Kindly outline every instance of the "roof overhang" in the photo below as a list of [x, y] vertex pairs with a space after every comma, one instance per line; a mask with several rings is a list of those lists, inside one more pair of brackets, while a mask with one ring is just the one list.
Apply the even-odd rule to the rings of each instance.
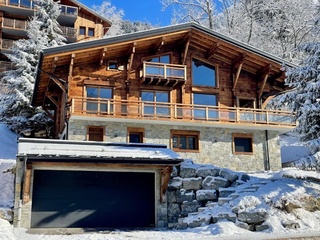
[[151, 144], [116, 143], [97, 142], [87, 141], [52, 140], [44, 139], [37, 139], [19, 138], [17, 159], [26, 159], [27, 162], [39, 162], [70, 163], [95, 163], [118, 164], [153, 165], [161, 165], [172, 166], [180, 164], [183, 160], [180, 156], [170, 149], [168, 149], [165, 145]]

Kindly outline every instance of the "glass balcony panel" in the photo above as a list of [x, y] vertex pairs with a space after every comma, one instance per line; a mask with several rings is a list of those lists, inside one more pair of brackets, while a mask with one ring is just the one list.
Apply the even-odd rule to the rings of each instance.
[[87, 104], [86, 108], [87, 112], [90, 112], [88, 113], [93, 112], [97, 112], [98, 110], [98, 103], [91, 102], [87, 102]]

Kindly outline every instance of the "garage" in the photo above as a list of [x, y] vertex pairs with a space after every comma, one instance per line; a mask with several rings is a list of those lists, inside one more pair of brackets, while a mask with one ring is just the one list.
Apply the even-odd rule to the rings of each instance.
[[33, 173], [33, 183], [31, 222], [31, 227], [36, 228], [114, 228], [151, 227], [155, 227], [155, 172], [129, 172], [89, 171], [57, 170], [39, 170], [35, 169]]

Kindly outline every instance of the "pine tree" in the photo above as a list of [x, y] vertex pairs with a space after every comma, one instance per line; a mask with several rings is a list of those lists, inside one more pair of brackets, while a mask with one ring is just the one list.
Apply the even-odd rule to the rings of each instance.
[[59, 5], [52, 0], [35, 0], [35, 14], [28, 23], [27, 32], [28, 39], [21, 39], [15, 42], [12, 48], [12, 52], [6, 55], [14, 65], [16, 69], [6, 72], [2, 80], [2, 85], [6, 86], [6, 91], [0, 95], [0, 105], [2, 106], [0, 110], [0, 119], [6, 123], [12, 130], [18, 133], [26, 131], [33, 132], [46, 129], [52, 121], [47, 116], [41, 109], [31, 106], [31, 100], [35, 81], [35, 77], [39, 54], [43, 48], [62, 45], [66, 39], [62, 36], [57, 19], [60, 14]]

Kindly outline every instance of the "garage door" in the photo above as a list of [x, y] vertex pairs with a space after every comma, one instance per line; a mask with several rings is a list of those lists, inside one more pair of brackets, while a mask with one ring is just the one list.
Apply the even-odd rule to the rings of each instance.
[[68, 171], [34, 170], [34, 180], [32, 202], [31, 227], [49, 228], [64, 228], [72, 227], [87, 228], [108, 227], [112, 228], [125, 227], [155, 227], [155, 177], [154, 173], [136, 172], [103, 172], [81, 171]]

